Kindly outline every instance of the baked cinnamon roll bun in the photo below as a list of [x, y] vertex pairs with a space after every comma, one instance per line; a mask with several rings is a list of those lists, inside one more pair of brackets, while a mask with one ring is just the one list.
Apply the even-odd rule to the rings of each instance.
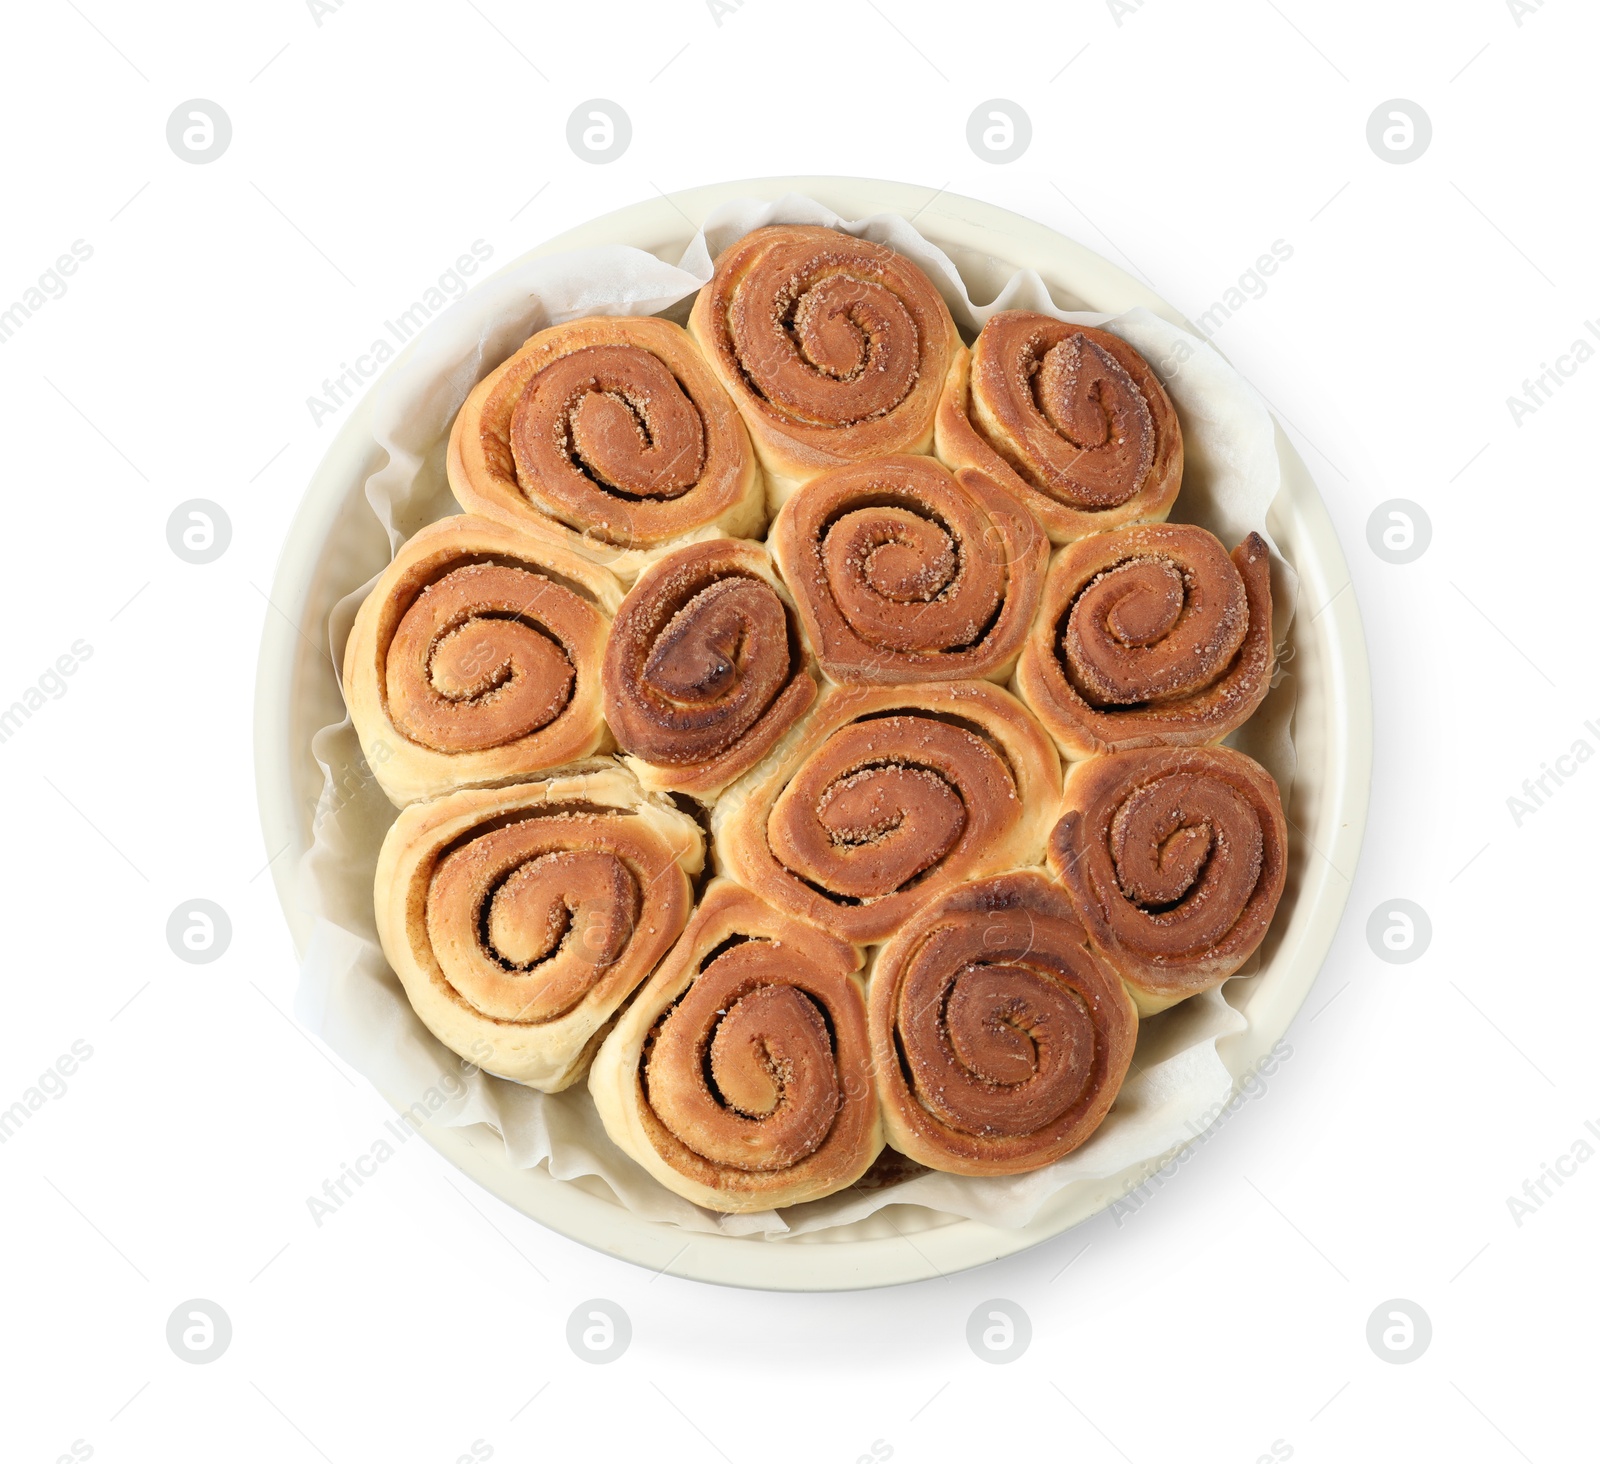
[[344, 654], [343, 683], [347, 705], [368, 764], [390, 800], [401, 806], [457, 787], [525, 779], [608, 747], [610, 739], [600, 713], [600, 666], [611, 617], [621, 602], [622, 590], [610, 574], [553, 544], [473, 516], [455, 516], [424, 527], [401, 548], [358, 611]]
[[1270, 688], [1274, 670], [1269, 548], [1254, 532], [1229, 555], [1214, 535], [1193, 525], [1156, 523], [1083, 539], [1062, 550], [1047, 575], [1040, 612], [1019, 659], [1015, 686], [1069, 758], [1161, 745], [1193, 746], [1218, 742], [1253, 715]]
[[1059, 764], [1049, 740], [1017, 700], [989, 682], [966, 682], [832, 689], [769, 759], [721, 796], [711, 815], [719, 868], [779, 908], [861, 945], [883, 941], [917, 910], [959, 879], [1042, 861], [1043, 843], [1059, 798]]
[[647, 568], [621, 603], [608, 640], [602, 677], [604, 714], [630, 766], [646, 788], [678, 790], [708, 801], [763, 757], [816, 699], [817, 686], [791, 597], [760, 544], [720, 538], [677, 550]]
[[1025, 311], [1001, 311], [990, 317], [970, 351], [958, 351], [948, 372], [937, 413], [937, 456], [954, 469], [970, 466], [986, 473], [1034, 513], [1056, 544], [1131, 524], [1166, 519], [1181, 486], [1184, 450], [1178, 417], [1158, 378], [1138, 351], [1111, 332]]
[[1240, 969], [1265, 937], [1286, 884], [1287, 826], [1277, 785], [1261, 765], [1228, 747], [1156, 749], [1088, 759], [1068, 769], [1061, 818], [1050, 838], [1049, 867], [1066, 889], [1094, 947], [1123, 978], [1143, 1014], [1150, 1014], [1218, 984]]
[[492, 1073], [551, 1093], [581, 1077], [611, 1017], [674, 943], [691, 912], [691, 878], [703, 868], [703, 841], [696, 822], [663, 801], [645, 795], [626, 771], [603, 759], [546, 780], [504, 788], [465, 790], [403, 810], [384, 840], [375, 877], [375, 911], [382, 947], [418, 1016], [446, 1046]]
[[685, 331], [668, 321], [650, 317], [592, 317], [543, 330], [476, 386], [461, 409], [452, 430], [446, 462], [450, 487], [466, 509], [545, 535], [630, 582], [644, 565], [666, 550], [709, 537], [760, 535], [767, 516], [760, 472], [739, 414]]
[[887, 683], [971, 677], [1003, 681], [1010, 676], [1037, 608], [1048, 554], [1048, 540], [1031, 515], [981, 474], [967, 469], [953, 476], [931, 457], [891, 456], [828, 471], [796, 491], [776, 518], [770, 534], [771, 550], [791, 588], [819, 663], [833, 681]]
[[799, 1204], [843, 1189], [865, 1173], [882, 1147], [858, 951], [843, 940], [778, 913], [730, 880], [711, 884], [681, 939], [605, 1040], [593, 1064], [588, 1086], [612, 1140], [672, 1191], [714, 1211], [741, 1212]]
[[754, 230], [725, 250], [694, 304], [689, 328], [744, 417], [766, 472], [774, 509], [799, 485], [827, 468], [885, 454], [930, 452], [939, 392], [960, 339], [943, 298], [924, 271], [889, 247], [818, 226], [772, 226]]
[[1114, 972], [1094, 954], [1065, 894], [1041, 872], [1026, 871], [958, 884], [924, 907], [880, 950], [872, 967], [870, 1009], [875, 1069], [888, 1141], [898, 1151], [933, 1169], [974, 1176], [1017, 1174], [1049, 1165], [1079, 1146], [1095, 1131], [1112, 1106], [1131, 1062], [1139, 1025], [1134, 1004]]

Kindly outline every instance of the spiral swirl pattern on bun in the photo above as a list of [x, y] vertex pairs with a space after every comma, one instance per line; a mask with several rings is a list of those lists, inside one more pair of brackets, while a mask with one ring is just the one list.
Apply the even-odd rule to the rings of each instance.
[[813, 1200], [851, 1184], [865, 1172], [882, 1147], [858, 951], [835, 937], [787, 918], [729, 880], [711, 884], [678, 944], [602, 1045], [590, 1074], [590, 1088], [610, 1137], [669, 1188], [700, 1205], [726, 1212], [761, 1210]]
[[743, 415], [770, 479], [775, 507], [797, 485], [827, 468], [887, 453], [928, 451], [932, 444], [934, 414], [945, 373], [960, 341], [947, 307], [929, 278], [915, 265], [886, 246], [817, 226], [774, 226], [753, 230], [724, 252], [693, 307], [689, 327]]
[[792, 590], [822, 668], [834, 681], [887, 683], [977, 677], [1003, 681], [1010, 675], [1038, 604], [1049, 544], [1032, 516], [980, 474], [966, 469], [954, 477], [930, 457], [893, 456], [828, 471], [795, 492], [778, 516], [770, 532], [774, 556]]
[[1203, 745], [1219, 741], [1251, 716], [1269, 691], [1275, 665], [1271, 626], [1270, 551], [1260, 535], [1252, 533], [1230, 556], [1213, 534], [1193, 525], [1156, 523], [1091, 537], [1063, 549], [1047, 575], [1040, 611], [1017, 666], [1016, 688], [1070, 758], [1158, 745]]
[[721, 868], [779, 908], [861, 944], [884, 940], [917, 908], [957, 879], [1037, 861], [1059, 791], [1059, 763], [1043, 732], [1014, 698], [990, 683], [968, 681], [893, 687], [834, 689], [768, 760], [724, 794], [713, 811], [712, 826]]
[[645, 787], [678, 790], [709, 799], [761, 759], [815, 700], [818, 685], [810, 671], [792, 601], [761, 546], [726, 538], [679, 549], [647, 569], [625, 597], [611, 631], [603, 668], [605, 717]]
[[488, 520], [459, 515], [430, 525], [406, 542], [359, 609], [345, 650], [344, 687], [353, 723], [372, 771], [390, 799], [401, 805], [457, 787], [526, 778], [605, 748], [610, 743], [600, 710], [600, 664], [612, 615], [622, 594], [612, 576], [558, 547]]
[[419, 1017], [447, 1047], [500, 1075], [553, 1093], [578, 1078], [609, 1018], [671, 946], [690, 914], [690, 878], [703, 867], [703, 840], [693, 819], [645, 795], [623, 768], [599, 759], [551, 779], [503, 788], [466, 790], [405, 809], [385, 837], [375, 880], [375, 907], [382, 946]]
[[1154, 1012], [1219, 983], [1237, 971], [1263, 940], [1286, 884], [1287, 825], [1276, 783], [1257, 762], [1229, 748], [1160, 748], [1095, 758], [1073, 765], [1066, 780], [1062, 817], [1050, 838], [1049, 865], [1067, 890], [1096, 950], [1123, 976], [1142, 1012]]
[[1181, 486], [1184, 448], [1178, 418], [1158, 378], [1138, 351], [1111, 332], [1032, 312], [1002, 311], [990, 317], [970, 352], [960, 351], [950, 367], [938, 410], [936, 451], [953, 468], [972, 467], [988, 473], [1038, 517], [1054, 543], [1065, 543], [1089, 534], [1166, 517]]
[[1068, 898], [1040, 872], [1019, 872], [958, 884], [916, 914], [878, 954], [871, 976], [871, 1018], [875, 1067], [889, 1144], [928, 1167], [968, 1175], [1018, 1174], [1053, 1162], [1083, 1143], [1105, 1118], [1128, 1070], [1138, 1032], [1135, 1006], [1115, 974], [1091, 952]]
[[747, 433], [733, 404], [681, 327], [653, 317], [593, 317], [542, 330], [474, 389], [455, 420], [447, 460], [451, 489], [467, 509], [546, 535], [629, 581], [662, 551], [709, 536], [760, 534], [765, 521], [765, 494]]

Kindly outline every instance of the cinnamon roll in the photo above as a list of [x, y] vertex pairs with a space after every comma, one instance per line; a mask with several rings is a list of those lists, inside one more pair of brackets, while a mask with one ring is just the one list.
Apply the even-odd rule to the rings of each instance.
[[551, 1093], [579, 1078], [612, 1015], [675, 942], [691, 911], [691, 878], [703, 867], [703, 840], [693, 819], [641, 791], [628, 772], [605, 760], [595, 760], [543, 781], [504, 788], [466, 790], [404, 809], [384, 840], [376, 869], [375, 906], [380, 943], [418, 1016], [446, 1047], [498, 1075]]
[[425, 527], [403, 546], [358, 611], [344, 654], [343, 683], [347, 705], [368, 764], [390, 800], [401, 806], [463, 785], [500, 783], [529, 777], [609, 746], [600, 706], [600, 666], [611, 618], [623, 595], [613, 576], [561, 548], [488, 520], [458, 515]]
[[1060, 788], [1058, 758], [1044, 733], [1016, 700], [989, 682], [969, 681], [886, 687], [835, 688], [764, 763], [727, 791], [712, 810], [712, 827], [719, 868], [776, 906], [861, 945], [885, 940], [916, 910], [960, 879], [1039, 861]]
[[1139, 1022], [1133, 1002], [1116, 974], [1091, 951], [1068, 898], [1041, 873], [1026, 871], [959, 884], [925, 907], [878, 952], [870, 979], [870, 1010], [874, 1065], [888, 1144], [930, 1168], [971, 1176], [1017, 1174], [1048, 1165], [1081, 1145], [1106, 1118], [1130, 1066]]
[[1032, 515], [977, 471], [963, 470], [954, 477], [930, 457], [891, 456], [829, 470], [791, 496], [771, 527], [770, 543], [824, 671], [835, 681], [900, 682], [975, 677], [1003, 681], [1010, 675], [1037, 607], [1048, 554], [1048, 541]]
[[725, 251], [693, 307], [689, 328], [744, 417], [766, 472], [774, 509], [796, 486], [827, 468], [888, 453], [931, 451], [939, 391], [960, 339], [946, 304], [931, 281], [917, 266], [888, 247], [820, 226], [771, 226], [753, 230]]
[[1082, 539], [1060, 552], [1047, 576], [1039, 615], [1024, 647], [1016, 672], [1016, 688], [1069, 758], [1161, 745], [1190, 746], [1218, 742], [1254, 714], [1269, 689], [1274, 670], [1269, 549], [1254, 532], [1229, 555], [1213, 534], [1192, 525], [1154, 523]]
[[884, 1144], [873, 1085], [865, 998], [859, 974], [861, 956], [850, 944], [787, 918], [729, 880], [711, 884], [680, 940], [604, 1041], [590, 1071], [589, 1089], [611, 1140], [675, 1193], [709, 1209], [733, 1213], [784, 1207], [825, 1196], [851, 1184], [868, 1169]]
[[959, 350], [947, 374], [937, 414], [936, 452], [951, 468], [974, 467], [990, 475], [1036, 515], [1055, 544], [1130, 524], [1165, 519], [1182, 484], [1183, 446], [1178, 418], [1158, 378], [1138, 351], [1110, 332], [1027, 311], [1001, 311], [990, 317], [971, 350]]
[[721, 538], [675, 551], [646, 569], [624, 599], [611, 629], [602, 674], [604, 715], [633, 770], [645, 788], [678, 790], [708, 800], [761, 759], [815, 700], [817, 690], [791, 600], [761, 545]]
[[1263, 940], [1285, 887], [1287, 834], [1279, 790], [1270, 775], [1249, 757], [1225, 747], [1155, 749], [1091, 758], [1068, 769], [1061, 818], [1050, 838], [1049, 865], [1069, 894], [1096, 950], [1121, 974], [1143, 1015], [1155, 1012], [1220, 983], [1238, 970]]
[[718, 535], [757, 536], [766, 524], [765, 493], [747, 433], [735, 407], [681, 327], [652, 317], [592, 317], [541, 331], [472, 390], [453, 425], [446, 462], [450, 486], [466, 509], [551, 535], [575, 552], [614, 571], [625, 583], [662, 550]]

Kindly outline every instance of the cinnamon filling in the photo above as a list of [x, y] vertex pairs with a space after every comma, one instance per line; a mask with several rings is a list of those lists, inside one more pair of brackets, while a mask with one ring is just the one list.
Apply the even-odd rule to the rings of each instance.
[[1139, 539], [1130, 539], [1128, 556], [1100, 571], [1075, 595], [1057, 649], [1065, 675], [1084, 700], [1096, 707], [1160, 703], [1190, 695], [1220, 680], [1230, 669], [1250, 627], [1249, 607], [1243, 578], [1219, 542], [1204, 531], [1192, 531], [1142, 554]]
[[817, 248], [807, 241], [773, 249], [741, 280], [727, 317], [734, 357], [750, 384], [768, 403], [799, 422], [827, 426], [857, 423], [892, 410], [909, 395], [919, 373], [919, 330], [911, 310], [870, 256], [849, 248]]
[[571, 702], [577, 671], [563, 644], [563, 629], [577, 638], [598, 618], [596, 610], [572, 591], [531, 570], [478, 562], [451, 571], [425, 588], [400, 619], [385, 659], [385, 687], [390, 715], [401, 732], [416, 743], [444, 752], [471, 752], [501, 746], [551, 726]]
[[623, 748], [655, 764], [677, 766], [704, 763], [729, 753], [759, 729], [782, 730], [814, 696], [814, 682], [800, 674], [800, 656], [788, 609], [770, 583], [741, 570], [737, 556], [719, 542], [684, 550], [641, 578], [622, 606], [608, 641], [604, 675], [607, 716]]
[[561, 357], [530, 378], [511, 415], [510, 440], [519, 481], [553, 497], [580, 516], [604, 516], [608, 498], [663, 500], [681, 497], [698, 483], [706, 461], [705, 429], [698, 409], [665, 364], [648, 351], [629, 345], [591, 346]]
[[485, 1016], [512, 1023], [549, 1022], [574, 1007], [625, 953], [639, 923], [643, 901], [640, 881], [630, 861], [620, 820], [579, 813], [530, 818], [493, 827], [454, 848], [441, 859], [428, 884], [425, 910], [430, 942], [444, 978], [459, 997]]
[[1015, 798], [1007, 767], [985, 741], [963, 729], [929, 717], [890, 715], [855, 722], [839, 730], [801, 766], [777, 798], [768, 819], [768, 844], [781, 865], [833, 900], [871, 902], [907, 888], [959, 848], [973, 823], [972, 800]]
[[1250, 800], [1219, 773], [1174, 772], [1124, 787], [1100, 809], [1096, 820], [1109, 861], [1107, 891], [1118, 893], [1106, 912], [1120, 944], [1144, 956], [1178, 958], [1199, 954], [1223, 942], [1246, 910], [1263, 870], [1264, 834], [1261, 820]]
[[1037, 876], [1013, 874], [948, 898], [946, 905], [906, 952], [888, 960], [878, 979], [893, 982], [885, 1006], [907, 1099], [949, 1140], [1003, 1140], [1010, 1160], [1082, 1138], [1071, 1131], [1096, 1107], [1102, 1112], [1131, 1051], [1135, 1028], [1116, 982], [1088, 955], [1082, 929], [1064, 914], [1065, 901]]
[[649, 1104], [661, 1123], [687, 1148], [712, 1163], [744, 1171], [769, 1172], [790, 1168], [822, 1147], [845, 1100], [836, 1064], [834, 1039], [808, 963], [768, 940], [740, 942], [709, 962], [686, 993], [658, 1024], [644, 1066], [644, 1087]]
[[1114, 508], [1128, 501], [1144, 486], [1156, 459], [1156, 425], [1150, 404], [1128, 370], [1106, 348], [1074, 325], [1023, 312], [1004, 312], [989, 320], [975, 347], [971, 381], [981, 428], [986, 414], [996, 430], [985, 433], [1023, 478], [1067, 506], [1086, 509]]

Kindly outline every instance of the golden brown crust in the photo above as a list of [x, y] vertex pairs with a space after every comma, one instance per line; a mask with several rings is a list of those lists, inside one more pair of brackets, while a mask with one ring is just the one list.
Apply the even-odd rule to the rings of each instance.
[[693, 306], [689, 328], [742, 413], [766, 472], [775, 509], [794, 487], [830, 467], [890, 453], [931, 451], [938, 394], [960, 338], [938, 289], [917, 266], [888, 247], [818, 226], [772, 226], [751, 231], [724, 252]]
[[983, 470], [1033, 512], [1056, 544], [1127, 525], [1166, 519], [1181, 486], [1184, 450], [1178, 417], [1158, 378], [1138, 351], [1109, 331], [1063, 322], [1035, 312], [1003, 311], [991, 316], [971, 350], [960, 350], [948, 369], [936, 418], [936, 453], [949, 467]]
[[767, 760], [724, 794], [713, 810], [712, 827], [720, 868], [779, 908], [864, 945], [886, 939], [920, 906], [960, 879], [1038, 862], [1059, 789], [1059, 762], [1049, 740], [1017, 700], [989, 682], [962, 681], [909, 686], [833, 688]]
[[1218, 742], [1254, 714], [1270, 687], [1275, 665], [1271, 626], [1270, 551], [1261, 536], [1252, 532], [1230, 557], [1215, 536], [1193, 525], [1153, 523], [1080, 540], [1060, 552], [1047, 575], [1039, 613], [1018, 662], [1015, 687], [1070, 759], [1153, 746], [1198, 746]]
[[690, 878], [703, 867], [703, 840], [693, 819], [643, 793], [628, 773], [608, 760], [595, 760], [546, 780], [504, 788], [466, 790], [404, 809], [384, 840], [375, 877], [375, 911], [381, 944], [417, 1015], [446, 1046], [496, 1074], [552, 1093], [580, 1076], [607, 1021], [677, 939], [693, 905]]
[[1057, 1161], [1089, 1138], [1110, 1110], [1133, 1057], [1138, 1021], [1133, 1001], [1115, 974], [1093, 954], [1067, 897], [1041, 873], [1026, 871], [958, 884], [922, 910], [878, 953], [870, 977], [870, 1008], [874, 1064], [888, 1142], [905, 1155], [936, 1170], [975, 1176], [1020, 1174]]
[[791, 590], [825, 674], [837, 682], [891, 683], [975, 677], [1003, 681], [1010, 675], [1038, 604], [1049, 543], [1031, 514], [979, 473], [966, 469], [954, 477], [932, 458], [900, 454], [831, 470], [812, 480], [789, 499], [772, 526], [769, 545]]
[[1287, 826], [1277, 785], [1261, 765], [1229, 748], [1209, 747], [1131, 752], [1089, 759], [1068, 769], [1062, 816], [1050, 838], [1049, 867], [1067, 890], [1094, 946], [1124, 979], [1143, 1013], [1149, 1014], [1223, 982], [1245, 962], [1264, 938], [1284, 889], [1287, 870]]
[[611, 1140], [674, 1192], [715, 1211], [744, 1212], [797, 1204], [841, 1190], [865, 1173], [883, 1144], [872, 1070], [860, 954], [851, 945], [784, 916], [729, 880], [714, 880], [676, 946], [605, 1040], [593, 1064], [588, 1085]]
[[544, 535], [629, 580], [663, 550], [716, 535], [758, 536], [765, 522], [765, 492], [741, 416], [685, 331], [668, 321], [650, 317], [591, 317], [540, 331], [473, 390], [454, 421], [446, 464], [451, 488], [465, 508]]
[[818, 691], [792, 601], [761, 545], [727, 538], [678, 549], [646, 569], [621, 603], [608, 640], [602, 679], [606, 718], [631, 767], [646, 788], [677, 790], [707, 801], [758, 762], [813, 703]]
[[621, 602], [621, 588], [609, 573], [551, 543], [485, 519], [456, 515], [423, 528], [402, 547], [358, 611], [344, 654], [343, 686], [351, 717], [368, 763], [390, 800], [401, 806], [457, 787], [522, 780], [606, 748], [610, 739], [600, 714], [600, 667], [611, 616]]

